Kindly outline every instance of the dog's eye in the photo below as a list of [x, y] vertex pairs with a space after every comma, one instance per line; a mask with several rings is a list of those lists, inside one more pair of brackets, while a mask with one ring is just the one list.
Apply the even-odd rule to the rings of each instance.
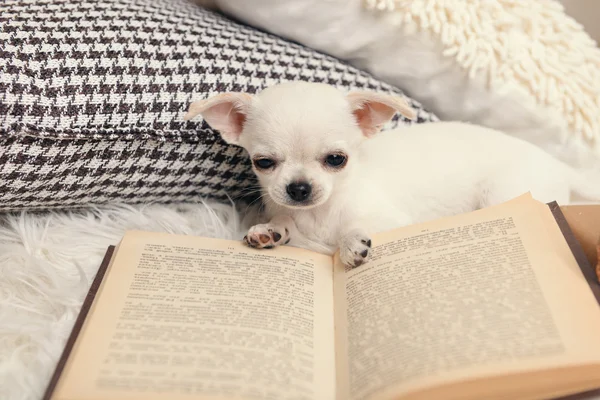
[[261, 169], [267, 169], [272, 167], [275, 165], [275, 161], [271, 159], [265, 158], [262, 158], [254, 160], [254, 164], [256, 168]]
[[346, 163], [347, 157], [343, 155], [339, 154], [330, 154], [325, 158], [325, 162], [328, 166], [336, 168], [338, 168], [342, 166]]

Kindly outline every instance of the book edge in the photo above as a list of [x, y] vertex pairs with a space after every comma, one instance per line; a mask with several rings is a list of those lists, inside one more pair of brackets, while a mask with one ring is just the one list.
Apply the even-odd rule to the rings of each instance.
[[[572, 253], [592, 292], [598, 303], [600, 304], [600, 285], [597, 280], [594, 268], [589, 262], [585, 253], [581, 245], [575, 236], [558, 203], [555, 201], [547, 204]], [[590, 399], [594, 396], [600, 395], [600, 388], [595, 390], [587, 391], [556, 398], [555, 400], [581, 400]]]
[[115, 250], [115, 246], [109, 246], [83, 303], [78, 316], [72, 329], [62, 353], [57, 363], [56, 367], [43, 396], [41, 400], [50, 400], [52, 396], [69, 357], [85, 321], [107, 270]]
[[594, 267], [590, 264], [584, 251], [581, 245], [575, 236], [558, 203], [555, 201], [547, 204], [569, 247], [594, 296], [600, 306], [600, 284], [597, 279]]

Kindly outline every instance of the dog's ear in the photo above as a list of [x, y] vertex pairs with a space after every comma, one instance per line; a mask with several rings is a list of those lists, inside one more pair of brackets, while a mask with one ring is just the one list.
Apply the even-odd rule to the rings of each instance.
[[204, 119], [213, 129], [218, 130], [225, 141], [231, 144], [237, 144], [245, 122], [247, 114], [252, 98], [251, 94], [241, 93], [223, 93], [204, 100], [198, 101], [191, 104], [187, 113], [184, 117], [185, 121], [191, 119], [198, 115], [202, 115]]
[[352, 92], [347, 95], [352, 111], [358, 124], [365, 136], [369, 137], [380, 131], [383, 125], [386, 123], [398, 112], [411, 120], [416, 118], [416, 113], [402, 98], [395, 96], [372, 92], [364, 91]]

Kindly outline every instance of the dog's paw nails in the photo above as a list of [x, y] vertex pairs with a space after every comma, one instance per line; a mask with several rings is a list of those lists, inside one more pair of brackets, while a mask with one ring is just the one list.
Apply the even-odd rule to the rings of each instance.
[[256, 248], [269, 249], [277, 246], [283, 244], [284, 235], [279, 232], [285, 232], [285, 244], [290, 241], [288, 230], [284, 228], [277, 227], [270, 224], [259, 224], [261, 225], [256, 225], [250, 228], [247, 235], [244, 237], [243, 241], [250, 246]]
[[353, 267], [357, 267], [366, 263], [370, 257], [372, 243], [371, 239], [358, 236], [349, 236], [343, 240], [340, 249], [340, 256], [344, 264]]
[[246, 235], [245, 237], [244, 235], [243, 241], [248, 245], [252, 247], [257, 247], [259, 243], [256, 240], [253, 236]]

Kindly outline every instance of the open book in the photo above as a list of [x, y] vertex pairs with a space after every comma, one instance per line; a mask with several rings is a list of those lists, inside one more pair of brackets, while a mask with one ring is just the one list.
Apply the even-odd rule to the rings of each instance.
[[257, 399], [292, 400], [475, 399], [530, 399], [555, 398], [600, 387], [600, 310], [595, 295], [600, 296], [599, 286], [590, 287], [595, 273], [577, 248], [558, 206], [549, 207], [525, 195], [504, 204], [471, 213], [412, 226], [373, 236], [373, 260], [357, 269], [345, 268], [338, 259], [287, 246], [271, 250], [253, 250], [239, 242], [147, 232], [128, 232], [115, 250], [107, 255], [45, 396], [49, 400], [122, 400]]

